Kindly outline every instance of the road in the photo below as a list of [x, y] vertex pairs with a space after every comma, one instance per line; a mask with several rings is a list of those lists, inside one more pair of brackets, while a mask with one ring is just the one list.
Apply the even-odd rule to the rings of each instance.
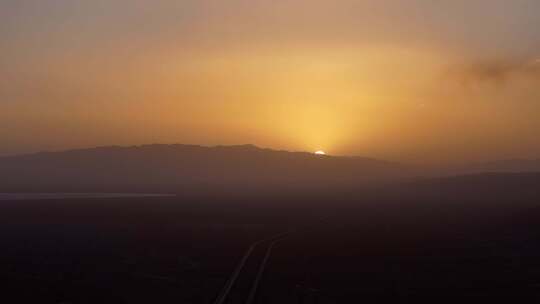
[[263, 276], [267, 263], [271, 256], [272, 250], [279, 242], [287, 239], [292, 232], [285, 232], [274, 236], [257, 241], [250, 245], [227, 281], [224, 287], [214, 302], [214, 304], [252, 304], [256, 302], [257, 292]]
[[267, 264], [271, 257], [274, 247], [294, 235], [297, 236], [300, 234], [309, 233], [314, 228], [320, 225], [324, 225], [328, 223], [328, 217], [317, 218], [309, 223], [298, 226], [288, 231], [257, 241], [250, 245], [246, 251], [213, 304], [255, 304], [257, 300], [257, 295]]

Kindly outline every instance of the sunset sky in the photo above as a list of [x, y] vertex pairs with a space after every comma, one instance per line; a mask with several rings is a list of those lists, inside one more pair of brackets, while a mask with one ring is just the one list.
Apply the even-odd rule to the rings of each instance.
[[323, 150], [335, 155], [358, 155], [408, 162], [436, 162], [490, 160], [502, 158], [539, 158], [540, 152], [540, 1], [536, 0], [326, 0], [152, 0], [0, 0], [0, 155], [107, 145], [126, 145], [152, 143], [185, 143], [209, 145], [250, 143], [277, 149], [311, 151]]

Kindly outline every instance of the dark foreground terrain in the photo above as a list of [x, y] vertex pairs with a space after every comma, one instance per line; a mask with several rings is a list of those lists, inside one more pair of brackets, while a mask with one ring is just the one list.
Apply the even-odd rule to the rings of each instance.
[[[176, 197], [82, 198], [0, 202], [0, 276], [1, 284], [0, 303], [213, 303], [251, 243], [284, 232], [290, 233], [273, 248], [253, 303], [455, 303], [466, 300], [509, 302], [536, 299], [540, 296], [540, 188], [540, 180], [536, 174], [493, 174], [388, 185], [360, 193], [346, 192], [311, 195], [180, 195]], [[225, 303], [245, 303], [258, 268], [256, 261], [248, 261]], [[253, 252], [255, 257], [264, 256], [265, 247]]]

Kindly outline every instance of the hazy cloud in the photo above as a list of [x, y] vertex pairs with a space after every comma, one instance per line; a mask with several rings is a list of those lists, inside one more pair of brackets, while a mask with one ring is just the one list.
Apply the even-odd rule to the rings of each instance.
[[452, 69], [452, 73], [457, 74], [460, 80], [466, 85], [477, 83], [490, 83], [496, 85], [503, 85], [514, 80], [519, 80], [540, 81], [540, 59], [532, 59], [534, 60], [516, 61], [507, 60], [491, 61], [484, 61], [471, 63]]

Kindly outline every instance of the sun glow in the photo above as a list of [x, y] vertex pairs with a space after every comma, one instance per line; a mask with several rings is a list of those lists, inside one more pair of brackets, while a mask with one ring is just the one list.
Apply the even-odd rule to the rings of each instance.
[[327, 154], [323, 151], [319, 150], [320, 151], [316, 151], [315, 154], [318, 155], [325, 155]]

